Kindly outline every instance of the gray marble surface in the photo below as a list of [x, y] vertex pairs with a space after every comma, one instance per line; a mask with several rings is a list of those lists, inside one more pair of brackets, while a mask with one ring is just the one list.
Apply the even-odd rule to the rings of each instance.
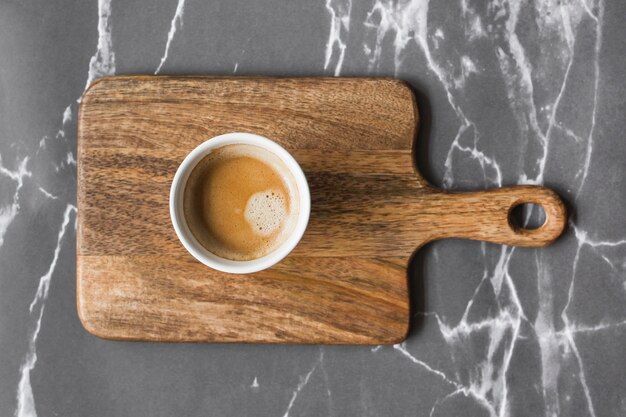
[[[0, 416], [409, 416], [626, 416], [626, 254], [625, 107], [626, 30], [623, 24], [626, 5], [618, 0], [504, 1], [350, 0], [286, 1], [112, 0], [0, 1]], [[568, 233], [549, 249], [523, 249], [456, 240], [434, 242], [423, 249], [410, 269], [415, 316], [410, 339], [398, 346], [376, 347], [285, 346], [127, 343], [99, 340], [82, 329], [75, 309], [76, 131], [77, 100], [89, 82], [103, 75], [132, 74], [392, 75], [409, 81], [416, 91], [423, 118], [420, 134], [420, 168], [433, 184], [457, 191], [520, 183], [545, 184], [556, 189], [568, 202], [572, 215]]]

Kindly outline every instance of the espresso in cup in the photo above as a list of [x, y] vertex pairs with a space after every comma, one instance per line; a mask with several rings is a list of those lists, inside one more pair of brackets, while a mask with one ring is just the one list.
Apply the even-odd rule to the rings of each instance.
[[237, 261], [248, 261], [266, 256], [282, 245], [292, 234], [297, 223], [300, 209], [297, 183], [290, 170], [280, 158], [270, 151], [259, 146], [248, 144], [230, 144], [215, 149], [201, 159], [192, 170], [186, 183], [183, 196], [183, 212], [188, 228], [200, 245], [210, 252], [222, 258]]

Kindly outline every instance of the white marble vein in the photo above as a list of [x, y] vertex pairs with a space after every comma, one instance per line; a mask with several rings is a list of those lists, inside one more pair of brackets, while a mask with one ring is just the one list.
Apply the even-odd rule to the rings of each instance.
[[[480, 146], [482, 135], [476, 122], [469, 118], [463, 104], [468, 82], [483, 72], [482, 64], [472, 53], [478, 42], [490, 41], [520, 135], [521, 157], [532, 146], [537, 159], [529, 161], [518, 174], [518, 183], [543, 184], [550, 159], [549, 149], [556, 131], [571, 139], [574, 147], [583, 150], [584, 158], [577, 185], [576, 200], [581, 196], [591, 165], [596, 126], [604, 2], [599, 0], [590, 5], [583, 0], [559, 3], [544, 1], [533, 4], [505, 0], [491, 1], [480, 11], [466, 0], [461, 1], [461, 24], [465, 31], [467, 45], [455, 44], [450, 53], [446, 48], [447, 26], [429, 25], [429, 9], [434, 3], [424, 0], [374, 0], [364, 21], [363, 53], [368, 57], [370, 70], [378, 70], [383, 64], [383, 50], [390, 47], [394, 72], [411, 70], [404, 65], [413, 44], [421, 51], [421, 60], [444, 89], [449, 105], [459, 121], [458, 131], [452, 139], [446, 159], [443, 183], [446, 188], [455, 188], [455, 170], [459, 166], [477, 163], [483, 173], [483, 186], [501, 186], [505, 172], [495, 155], [487, 154]], [[485, 264], [484, 274], [460, 322], [452, 326], [435, 314], [440, 331], [452, 351], [452, 359], [472, 375], [466, 383], [446, 378], [458, 388], [438, 399], [431, 410], [431, 416], [440, 404], [461, 393], [472, 392], [494, 415], [505, 416], [510, 414], [509, 400], [510, 390], [507, 375], [523, 325], [528, 321], [509, 269], [510, 262], [516, 252], [511, 248], [489, 248], [488, 252], [499, 251], [496, 262], [488, 260], [486, 246], [480, 245]], [[623, 260], [603, 253], [602, 249], [626, 244], [626, 240], [608, 241], [590, 238], [578, 226], [572, 225], [578, 243], [574, 258], [568, 298], [559, 323], [554, 321], [553, 278], [549, 263], [542, 255], [536, 254], [537, 282], [540, 297], [538, 314], [531, 326], [537, 337], [542, 367], [542, 383], [546, 416], [559, 415], [559, 379], [562, 362], [570, 360], [567, 351], [572, 353], [579, 369], [578, 378], [585, 395], [589, 415], [596, 416], [582, 361], [574, 337], [576, 333], [605, 331], [622, 326], [623, 322], [603, 322], [596, 325], [577, 326], [568, 319], [567, 312], [573, 300], [573, 291], [581, 249], [588, 247], [614, 269]], [[572, 69], [577, 63], [575, 47], [583, 19], [591, 19], [594, 27], [595, 45], [593, 60], [593, 89], [591, 117], [587, 131], [572, 128], [559, 119], [559, 111], [569, 90], [576, 87], [569, 83]], [[552, 57], [544, 62], [532, 62], [518, 33], [518, 27], [523, 7], [534, 7], [537, 30], [547, 47], [553, 48]], [[498, 308], [496, 315], [477, 321], [470, 321], [468, 317], [479, 288], [488, 284], [493, 289]], [[465, 342], [486, 333], [488, 342], [482, 359], [473, 354], [476, 363], [463, 363], [455, 358], [455, 352], [467, 351]], [[540, 106], [536, 102], [538, 81], [558, 79], [551, 101]], [[399, 352], [424, 369], [438, 371], [409, 353], [405, 344], [395, 347]], [[336, 35], [336, 27], [331, 19], [330, 40]], [[326, 57], [333, 52], [327, 44]]]
[[[403, 64], [405, 51], [411, 44], [415, 44], [422, 50], [426, 64], [444, 88], [449, 104], [458, 117], [460, 124], [445, 162], [444, 187], [449, 188], [454, 186], [453, 169], [452, 170], [454, 151], [461, 151], [478, 163], [490, 185], [501, 185], [501, 170], [496, 161], [479, 148], [480, 135], [475, 124], [469, 120], [458, 101], [455, 92], [464, 88], [467, 78], [478, 71], [476, 65], [468, 55], [462, 56], [459, 63], [461, 68], [460, 77], [447, 71], [444, 66], [437, 62], [429, 43], [430, 39], [442, 39], [446, 36], [440, 28], [435, 31], [435, 35], [431, 37], [428, 32], [428, 19], [429, 1], [416, 0], [399, 2], [387, 0], [377, 0], [368, 14], [364, 24], [365, 28], [375, 32], [375, 41], [374, 45], [365, 44], [369, 55], [370, 71], [380, 65], [383, 43], [389, 34], [393, 34], [394, 60], [394, 70], [397, 74]], [[467, 132], [473, 136], [467, 144], [463, 144], [464, 140]]]
[[311, 368], [304, 376], [300, 378], [300, 382], [298, 384], [296, 388], [293, 392], [289, 403], [283, 417], [289, 417], [291, 410], [295, 403], [297, 398], [300, 393], [307, 385], [312, 375], [317, 369], [319, 365], [323, 362], [324, 355], [323, 350], [319, 349], [321, 350], [317, 359], [314, 363]]
[[[582, 324], [575, 324], [571, 326], [568, 330], [571, 334], [583, 333], [593, 333], [608, 330], [614, 330], [615, 328], [622, 327], [626, 326], [626, 320], [615, 322], [601, 322], [596, 325], [590, 326]], [[561, 335], [566, 332], [561, 331], [557, 333]]]
[[38, 188], [47, 198], [55, 200], [59, 198], [58, 197], [45, 190], [43, 187], [39, 186]]
[[461, 394], [474, 398], [478, 404], [485, 408], [489, 413], [490, 416], [495, 417], [497, 414], [495, 409], [483, 393], [471, 386], [465, 386], [457, 381], [452, 379], [447, 376], [443, 372], [433, 368], [425, 362], [418, 359], [406, 350], [406, 342], [400, 344], [394, 345], [394, 348], [400, 352], [412, 362], [429, 372], [437, 376], [447, 383], [455, 387], [455, 390], [448, 394], [444, 397], [436, 401], [431, 410], [430, 415], [433, 415], [437, 407], [447, 400], [458, 394]]
[[[543, 184], [550, 166], [555, 137], [565, 135], [582, 156], [582, 166], [572, 187], [576, 201], [585, 193], [599, 130], [596, 126], [601, 72], [599, 56], [602, 48], [604, 11], [604, 0], [561, 2], [543, 1], [532, 4], [502, 0], [490, 1], [486, 9], [478, 11], [475, 3], [460, 0], [461, 10], [459, 20], [466, 37], [453, 52], [448, 48], [451, 28], [440, 22], [429, 22], [429, 10], [438, 6], [427, 0], [373, 0], [363, 22], [357, 22], [352, 0], [325, 0], [330, 23], [324, 58], [324, 68], [340, 76], [348, 54], [365, 54], [371, 72], [384, 68], [386, 56], [393, 56], [392, 68], [395, 73], [410, 71], [407, 58], [417, 51], [433, 82], [439, 84], [458, 123], [452, 137], [436, 139], [449, 142], [444, 164], [443, 184], [447, 188], [458, 188], [460, 167], [477, 166], [483, 174], [478, 187], [501, 186], [505, 178], [515, 177], [518, 183]], [[447, 389], [432, 405], [430, 416], [435, 415], [441, 405], [462, 395], [472, 399], [492, 416], [508, 416], [512, 413], [510, 400], [515, 388], [508, 377], [518, 343], [523, 338], [536, 337], [541, 368], [541, 381], [536, 381], [542, 392], [546, 416], [560, 416], [563, 393], [559, 384], [565, 365], [575, 364], [576, 377], [584, 394], [588, 415], [595, 417], [594, 392], [590, 387], [577, 338], [624, 328], [626, 319], [603, 320], [596, 324], [580, 323], [573, 319], [576, 285], [582, 274], [578, 269], [583, 253], [597, 257], [618, 272], [624, 263], [621, 248], [626, 248], [626, 239], [607, 240], [593, 232], [591, 228], [572, 222], [570, 227], [575, 246], [565, 305], [558, 305], [555, 287], [561, 273], [540, 250], [532, 254], [537, 274], [538, 305], [536, 319], [529, 323], [510, 265], [520, 252], [512, 248], [479, 245], [484, 270], [459, 322], [448, 320], [441, 311], [428, 314], [436, 325], [449, 352], [452, 372], [440, 370], [411, 353], [411, 341], [394, 346], [394, 351], [430, 375], [444, 382]], [[475, 79], [494, 67], [472, 51], [488, 43], [495, 60], [519, 138], [522, 167], [514, 171], [483, 143], [491, 133], [473, 117], [465, 99]], [[57, 238], [57, 245], [46, 273], [41, 277], [30, 307], [31, 330], [17, 390], [17, 417], [37, 417], [30, 377], [37, 360], [37, 342], [49, 289], [69, 223], [77, 208], [67, 203]], [[592, 93], [588, 99], [591, 104], [589, 123], [583, 128], [570, 126], [559, 117], [570, 91], [577, 87], [570, 82], [579, 60], [575, 52], [578, 40], [591, 32], [581, 33], [581, 22], [592, 22], [594, 40]], [[98, 42], [96, 51], [89, 64], [87, 87], [98, 77], [114, 74], [116, 67], [111, 35], [111, 0], [98, 0]], [[25, 178], [33, 176], [28, 169], [28, 156], [14, 162], [15, 169], [8, 169], [0, 157], [0, 177], [14, 183], [16, 189], [9, 204], [0, 208], [0, 248], [9, 226], [19, 211], [19, 194]], [[550, 47], [547, 63], [535, 59], [527, 42], [518, 29], [524, 7], [532, 7], [540, 43]], [[292, 392], [284, 416], [288, 416], [316, 372], [320, 373], [326, 385], [329, 413], [332, 414], [332, 394], [329, 384], [330, 375], [324, 367], [324, 352], [320, 348], [320, 355]], [[155, 73], [159, 74], [168, 58], [175, 35], [182, 28], [185, 0], [178, 0], [161, 59]], [[487, 288], [492, 295], [493, 311], [477, 319], [477, 295]], [[65, 129], [73, 114], [69, 105], [63, 113], [62, 127], [53, 138], [65, 138]], [[71, 150], [56, 164], [56, 168], [77, 164]], [[358, 45], [355, 28], [365, 30], [361, 48], [348, 49], [348, 43]], [[52, 203], [59, 204], [59, 198], [36, 184], [39, 191]], [[541, 83], [546, 79], [553, 79], [555, 88], [546, 92]], [[51, 139], [47, 135], [39, 142], [42, 150]], [[256, 375], [249, 388], [259, 390], [259, 383]], [[542, 94], [548, 96], [547, 102], [538, 99]], [[445, 263], [445, 255], [434, 259]], [[531, 333], [523, 334], [524, 325]], [[370, 352], [381, 352], [380, 346]]]
[[39, 284], [35, 296], [30, 304], [29, 309], [33, 323], [29, 324], [32, 328], [27, 351], [24, 361], [20, 369], [20, 378], [17, 391], [17, 407], [15, 413], [15, 417], [37, 417], [30, 377], [31, 372], [34, 368], [37, 361], [36, 344], [41, 327], [45, 304], [49, 290], [52, 276], [56, 268], [63, 241], [72, 213], [76, 213], [76, 207], [70, 204], [68, 204], [64, 212], [63, 219], [57, 238], [56, 247], [54, 251], [53, 257], [45, 274], [39, 280]]
[[536, 319], [534, 323], [534, 330], [538, 335], [538, 339], [542, 368], [542, 387], [546, 411], [546, 415], [551, 416], [558, 416], [560, 413], [560, 409], [558, 387], [558, 380], [561, 369], [560, 357], [563, 340], [556, 333], [553, 319], [554, 305], [554, 295], [550, 287], [552, 283], [551, 272], [545, 268], [539, 267], [544, 263], [537, 259], [539, 276], [537, 281], [539, 300], [539, 308]]
[[[433, 417], [438, 408], [446, 402], [451, 399], [460, 394], [464, 393], [464, 389], [460, 388], [454, 391], [441, 398], [436, 399], [429, 413], [429, 417]], [[490, 416], [494, 416], [494, 413], [490, 411]]]
[[5, 177], [16, 183], [16, 187], [10, 203], [0, 208], [0, 249], [4, 243], [4, 237], [8, 228], [18, 214], [19, 206], [19, 194], [23, 185], [24, 178], [32, 176], [32, 174], [27, 168], [29, 158], [27, 156], [17, 163], [18, 166], [16, 170], [10, 170], [3, 165], [2, 157], [0, 154], [0, 176]]
[[[182, 28], [183, 22], [183, 16], [185, 4], [185, 0], [178, 0], [177, 6], [173, 17], [170, 25], [170, 29], [168, 33], [167, 38], [165, 49], [158, 66], [154, 73], [154, 74], [158, 74], [161, 70], [168, 57], [171, 44], [179, 27]], [[235, 69], [236, 72], [236, 66]]]
[[72, 109], [71, 105], [68, 105], [64, 111], [62, 119], [62, 124], [65, 125], [71, 121], [72, 119]]
[[[437, 61], [430, 49], [428, 38], [428, 2], [420, 1], [397, 2], [376, 1], [364, 25], [376, 31], [376, 44], [367, 48], [372, 51], [369, 64], [372, 68], [380, 59], [382, 48], [382, 42], [390, 32], [394, 34], [394, 64], [396, 72], [402, 64], [401, 55], [411, 40], [422, 49], [426, 63], [445, 89], [449, 104], [459, 119], [460, 127], [453, 141], [445, 163], [444, 185], [450, 188], [454, 186], [453, 157], [455, 151], [460, 151], [479, 163], [487, 185], [502, 185], [502, 174], [498, 163], [478, 148], [479, 136], [476, 126], [465, 114], [455, 95], [459, 89], [464, 88], [466, 77], [476, 72], [476, 65], [467, 57], [459, 61], [462, 68], [463, 80], [448, 72]], [[506, 320], [496, 318], [483, 324], [489, 329], [489, 344], [485, 359], [475, 366], [469, 386], [462, 388], [477, 398], [479, 403], [489, 409], [491, 414], [507, 415], [508, 388], [506, 376], [513, 352], [523, 313], [510, 277], [507, 270], [513, 251], [503, 248], [500, 259], [496, 266], [491, 278], [496, 293], [500, 293], [501, 285], [505, 281], [511, 295], [507, 302], [514, 303], [510, 311], [505, 310]], [[472, 328], [464, 319], [454, 330], [440, 323], [440, 327], [448, 343], [463, 349], [463, 342], [455, 337], [455, 333]], [[499, 371], [494, 371], [492, 363], [495, 352], [504, 345], [503, 365]], [[461, 144], [467, 133], [470, 135], [469, 145]], [[486, 397], [486, 392], [491, 392], [494, 398], [493, 404]], [[437, 33], [437, 38], [445, 38], [440, 29]], [[482, 27], [474, 22], [473, 27]]]
[[[67, 125], [72, 119], [72, 106], [68, 105], [64, 111], [62, 117], [62, 125], [55, 135], [54, 139], [59, 140], [65, 140], [67, 144], [66, 137], [66, 129]], [[39, 142], [39, 148], [36, 153], [38, 153], [40, 149], [45, 149], [47, 145], [47, 140], [48, 142], [51, 138], [45, 134]], [[58, 166], [56, 170], [58, 171]]]
[[[333, 396], [330, 387], [330, 378], [327, 371], [323, 359], [320, 362], [320, 368], [324, 381], [326, 388], [327, 399], [328, 411], [328, 416], [331, 417], [335, 415], [334, 408], [333, 400]], [[320, 352], [323, 353], [323, 351]]]
[[331, 16], [330, 23], [329, 37], [326, 46], [324, 69], [328, 69], [334, 56], [335, 58], [334, 76], [339, 76], [343, 65], [347, 46], [347, 36], [349, 32], [352, 6], [352, 0], [326, 0], [326, 8]]
[[579, 366], [578, 375], [585, 397], [588, 411], [590, 416], [596, 417], [595, 409], [593, 403], [589, 387], [587, 381], [586, 375], [580, 353], [576, 344], [573, 336], [569, 330], [570, 328], [570, 323], [566, 316], [562, 315], [564, 321], [565, 327], [565, 334], [570, 347], [572, 350], [575, 356]]
[[[539, 125], [538, 114], [534, 98], [535, 90], [531, 65], [525, 49], [517, 34], [517, 28], [522, 2], [508, 2], [508, 13], [502, 17], [506, 17], [502, 34], [504, 45], [496, 47], [496, 54], [504, 79], [507, 90], [507, 94], [512, 111], [517, 121], [518, 127], [521, 133], [523, 155], [527, 152], [529, 139], [536, 139], [543, 154], [547, 152], [547, 139]], [[531, 174], [523, 172], [520, 176], [525, 181]]]
[[[28, 349], [20, 369], [20, 378], [16, 392], [17, 406], [15, 412], [15, 417], [37, 417], [36, 408], [30, 378], [37, 361], [36, 346], [52, 276], [56, 267], [63, 239], [72, 213], [76, 213], [76, 208], [73, 204], [67, 203], [52, 260], [46, 273], [40, 278], [36, 293], [29, 307], [29, 311], [34, 321], [34, 326], [28, 344]], [[111, 26], [109, 21], [111, 14], [111, 0], [98, 0], [98, 23], [97, 27], [98, 39], [96, 51], [90, 60], [85, 90], [98, 78], [115, 74], [115, 54], [112, 47]], [[64, 110], [62, 116], [62, 126], [55, 136], [56, 139], [66, 140], [65, 130], [72, 119], [72, 105], [70, 104]], [[68, 149], [63, 160], [58, 163], [52, 162], [57, 173], [64, 166], [76, 166], [76, 162], [73, 152]], [[53, 195], [42, 187], [37, 187], [49, 200], [58, 200], [57, 196]], [[40, 141], [37, 153], [44, 148], [49, 137], [45, 135]], [[23, 161], [25, 171], [28, 158]], [[21, 186], [21, 179], [18, 185]]]
[[[600, 76], [599, 58], [602, 45], [602, 25], [605, 7], [604, 0], [598, 0], [597, 6], [598, 10], [598, 16], [596, 16], [587, 8], [588, 13], [594, 19], [596, 34], [594, 49], [594, 82], [593, 105], [591, 120], [587, 142], [584, 164], [582, 171], [582, 176], [576, 197], [576, 201], [580, 196], [588, 175], [591, 161], [596, 123], [598, 96], [598, 91]], [[587, 7], [585, 0], [581, 0], [584, 4]]]
[[[540, 306], [534, 328], [538, 338], [542, 365], [542, 382], [546, 414], [552, 416], [560, 415], [558, 382], [562, 361], [567, 360], [568, 352], [573, 352], [578, 366], [578, 377], [585, 396], [589, 415], [595, 416], [595, 411], [582, 360], [572, 332], [574, 326], [567, 315], [567, 310], [572, 300], [577, 265], [583, 241], [578, 233], [575, 233], [579, 243], [575, 256], [567, 303], [561, 315], [563, 330], [556, 332], [553, 320], [553, 301], [551, 272], [544, 266], [543, 257], [537, 257], [537, 264]], [[560, 90], [551, 106], [552, 110], [547, 130], [545, 135], [539, 130], [532, 92], [531, 66], [526, 62], [522, 68], [524, 76], [519, 77], [528, 95], [523, 101], [528, 103], [527, 110], [521, 113], [528, 116], [523, 119], [530, 122], [530, 126], [525, 129], [539, 140], [543, 153], [538, 162], [538, 171], [530, 182], [525, 173], [521, 177], [522, 182], [529, 182], [539, 184], [543, 183], [552, 129], [556, 121], [557, 111], [561, 102], [575, 57], [573, 51], [576, 39], [572, 34], [572, 20], [576, 26], [580, 21], [581, 11], [570, 13], [567, 8], [561, 7], [561, 16], [564, 28], [563, 35], [569, 48], [564, 50], [569, 54]], [[596, 35], [594, 65], [594, 84], [593, 107], [589, 132], [586, 143], [585, 159], [582, 178], [576, 196], [576, 200], [580, 195], [588, 172], [593, 145], [593, 135], [596, 115], [599, 73], [599, 50], [601, 43], [601, 19], [594, 18]], [[509, 43], [515, 55], [517, 65], [525, 56], [516, 36], [510, 36]], [[601, 1], [598, 5], [601, 14], [604, 7]], [[560, 353], [562, 345], [566, 345], [565, 354]], [[568, 136], [580, 136], [572, 133]]]
[[458, 388], [459, 387], [458, 383], [452, 380], [446, 376], [443, 372], [433, 368], [426, 363], [418, 359], [407, 351], [405, 342], [398, 344], [394, 345], [393, 348], [400, 352], [412, 362], [417, 365], [421, 366], [423, 368], [427, 371], [439, 377], [447, 383], [452, 385]]
[[89, 64], [88, 76], [85, 89], [96, 79], [101, 77], [113, 75], [116, 69], [115, 56], [113, 49], [111, 33], [111, 25], [109, 20], [111, 15], [111, 0], [98, 0], [98, 39], [96, 52], [92, 57]]

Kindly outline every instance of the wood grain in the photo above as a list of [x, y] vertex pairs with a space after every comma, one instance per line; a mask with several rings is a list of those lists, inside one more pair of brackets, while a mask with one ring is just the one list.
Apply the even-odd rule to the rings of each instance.
[[254, 342], [275, 343], [395, 343], [406, 333], [407, 305], [405, 259], [306, 258], [289, 257], [275, 267], [249, 276], [240, 276], [211, 271], [187, 254], [180, 256], [80, 256], [78, 262], [78, 285], [79, 313], [86, 328], [94, 334], [102, 337], [124, 340]]
[[[101, 337], [128, 340], [311, 343], [384, 344], [400, 342], [408, 332], [409, 307], [406, 265], [415, 250], [430, 240], [452, 237], [486, 240], [510, 245], [543, 246], [557, 238], [565, 227], [566, 212], [557, 194], [543, 187], [523, 186], [468, 193], [446, 193], [430, 186], [414, 168], [412, 151], [419, 119], [411, 88], [399, 80], [352, 78], [170, 77], [131, 76], [106, 78], [95, 82], [83, 97], [79, 114], [78, 175], [77, 299], [79, 315], [87, 330]], [[175, 170], [190, 150], [208, 138], [232, 131], [252, 132], [272, 138], [290, 150], [305, 171], [312, 194], [312, 217], [303, 239], [290, 256], [273, 268], [256, 274], [237, 276], [216, 272], [195, 261], [178, 242], [169, 218], [168, 193]], [[544, 206], [547, 222], [536, 230], [517, 229], [510, 224], [509, 213], [514, 206], [528, 201]]]

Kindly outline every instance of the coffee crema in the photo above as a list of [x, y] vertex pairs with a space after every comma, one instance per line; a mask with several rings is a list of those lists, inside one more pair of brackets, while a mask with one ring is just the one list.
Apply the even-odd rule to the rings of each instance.
[[278, 156], [259, 146], [243, 144], [234, 144], [224, 146], [212, 151], [195, 166], [188, 179], [184, 190], [183, 211], [188, 226], [192, 234], [203, 247], [216, 255], [230, 260], [245, 261], [261, 258], [275, 250], [289, 237], [295, 227], [299, 211], [299, 200], [296, 182], [287, 166]]

